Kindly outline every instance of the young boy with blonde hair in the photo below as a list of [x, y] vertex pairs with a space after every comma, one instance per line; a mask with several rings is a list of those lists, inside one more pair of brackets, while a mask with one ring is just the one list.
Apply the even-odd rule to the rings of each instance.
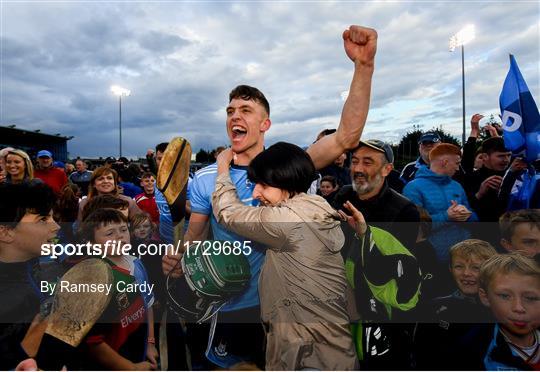
[[[430, 303], [424, 311], [417, 327], [415, 340], [417, 368], [422, 369], [441, 369], [438, 364], [441, 358], [449, 364], [444, 368], [455, 369], [468, 369], [467, 360], [455, 355], [455, 345], [479, 323], [490, 322], [491, 318], [489, 312], [481, 303], [478, 297], [480, 268], [485, 261], [497, 254], [496, 250], [487, 242], [476, 239], [469, 239], [454, 245], [450, 249], [450, 272], [457, 289], [451, 295], [437, 298]], [[436, 362], [433, 355], [438, 355]]]
[[458, 290], [461, 295], [476, 298], [478, 294], [478, 280], [482, 264], [491, 257], [497, 254], [496, 250], [486, 241], [475, 239], [469, 239], [462, 242], [458, 243], [451, 247], [450, 252], [451, 259], [450, 266], [450, 271]]
[[468, 337], [463, 345], [467, 353], [474, 353], [474, 360], [478, 365], [466, 365], [467, 369], [506, 370], [510, 369], [525, 370], [540, 370], [540, 332], [538, 328], [540, 324], [540, 265], [534, 260], [519, 254], [514, 253], [494, 256], [487, 260], [482, 266], [479, 279], [479, 295], [483, 304], [489, 307], [497, 323], [481, 329], [472, 337]]

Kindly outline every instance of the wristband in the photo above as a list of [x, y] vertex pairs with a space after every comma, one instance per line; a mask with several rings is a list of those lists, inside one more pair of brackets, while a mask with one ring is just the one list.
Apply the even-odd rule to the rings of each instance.
[[155, 344], [155, 338], [153, 337], [148, 337], [147, 342], [148, 343], [156, 345]]

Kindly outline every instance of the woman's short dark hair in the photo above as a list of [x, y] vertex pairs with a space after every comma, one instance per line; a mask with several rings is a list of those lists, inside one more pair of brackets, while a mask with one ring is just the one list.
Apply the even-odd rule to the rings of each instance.
[[304, 150], [297, 146], [286, 142], [278, 142], [256, 156], [251, 162], [248, 169], [248, 177], [251, 182], [263, 184], [285, 190], [294, 195], [308, 190], [311, 184], [316, 178], [316, 169], [310, 157]]

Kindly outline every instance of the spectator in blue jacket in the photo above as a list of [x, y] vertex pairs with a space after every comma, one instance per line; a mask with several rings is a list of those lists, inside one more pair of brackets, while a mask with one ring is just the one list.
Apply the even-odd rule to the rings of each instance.
[[415, 179], [405, 186], [403, 194], [414, 203], [427, 210], [433, 219], [433, 229], [428, 239], [435, 249], [438, 261], [446, 265], [449, 261], [449, 248], [453, 245], [470, 237], [470, 232], [459, 222], [472, 221], [478, 221], [477, 217], [471, 210], [464, 190], [460, 184], [451, 178], [459, 168], [461, 159], [461, 152], [458, 146], [445, 143], [434, 148], [429, 154], [430, 168], [424, 166], [420, 167], [416, 174]]

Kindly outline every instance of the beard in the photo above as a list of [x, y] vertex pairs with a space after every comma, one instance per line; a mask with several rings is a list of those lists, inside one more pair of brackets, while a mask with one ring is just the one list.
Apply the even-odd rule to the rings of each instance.
[[[352, 187], [353, 189], [359, 196], [367, 194], [371, 192], [377, 188], [383, 181], [383, 177], [377, 172], [374, 176], [370, 177], [366, 174], [361, 172], [357, 172], [353, 174]], [[361, 182], [356, 180], [357, 177], [363, 177], [365, 181]]]

